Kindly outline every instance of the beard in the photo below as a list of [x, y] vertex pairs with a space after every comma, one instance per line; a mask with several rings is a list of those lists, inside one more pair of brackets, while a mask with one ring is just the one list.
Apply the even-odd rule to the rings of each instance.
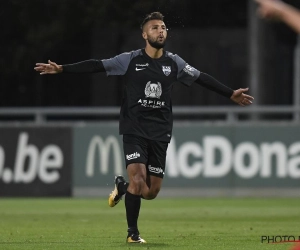
[[156, 49], [159, 49], [164, 48], [166, 40], [164, 40], [161, 42], [158, 41], [153, 39], [148, 39], [148, 43], [151, 44], [149, 45]]

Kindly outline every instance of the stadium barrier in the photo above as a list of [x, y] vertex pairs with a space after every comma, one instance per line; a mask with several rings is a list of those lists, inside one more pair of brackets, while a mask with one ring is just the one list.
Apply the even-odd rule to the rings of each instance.
[[[300, 196], [300, 142], [299, 123], [284, 122], [254, 123], [237, 123], [217, 122], [211, 123], [192, 121], [175, 121], [172, 140], [168, 148], [167, 163], [161, 195], [172, 196]], [[125, 174], [124, 161], [121, 138], [118, 134], [118, 121], [107, 121], [98, 123], [80, 122], [65, 123], [59, 122], [37, 125], [36, 123], [0, 124], [0, 196], [107, 196], [113, 187], [113, 181], [114, 175]], [[163, 171], [157, 167], [156, 171]]]
[[[211, 120], [224, 122], [232, 124], [244, 122], [253, 122], [258, 123], [266, 121], [282, 121], [300, 123], [300, 106], [296, 105], [259, 106], [254, 105], [246, 108], [242, 108], [238, 106], [185, 106], [174, 106], [173, 109], [174, 118], [179, 120], [186, 119], [197, 119], [203, 121], [211, 121]], [[0, 108], [0, 124], [5, 123], [20, 123], [29, 122], [38, 125], [48, 124], [50, 122], [58, 122], [67, 121], [76, 122], [81, 121], [85, 122], [109, 120], [118, 120], [120, 109], [121, 108], [112, 106], [114, 107], [90, 107], [86, 108], [82, 107], [70, 107], [40, 108]]]

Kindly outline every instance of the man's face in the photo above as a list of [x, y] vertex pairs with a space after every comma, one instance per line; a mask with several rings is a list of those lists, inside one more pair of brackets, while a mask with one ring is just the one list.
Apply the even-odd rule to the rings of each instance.
[[149, 20], [144, 26], [142, 35], [144, 39], [148, 41], [149, 44], [153, 47], [157, 49], [163, 48], [165, 44], [167, 35], [167, 30], [166, 26], [164, 22], [160, 20]]

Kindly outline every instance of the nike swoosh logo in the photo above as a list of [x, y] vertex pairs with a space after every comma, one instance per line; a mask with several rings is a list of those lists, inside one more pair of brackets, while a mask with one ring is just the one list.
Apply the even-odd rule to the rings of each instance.
[[137, 68], [136, 66], [135, 70], [138, 71], [140, 71], [145, 69], [147, 68]]

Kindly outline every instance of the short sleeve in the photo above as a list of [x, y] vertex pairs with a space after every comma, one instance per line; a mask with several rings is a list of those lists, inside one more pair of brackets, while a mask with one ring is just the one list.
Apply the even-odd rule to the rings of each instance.
[[190, 65], [183, 60], [182, 58], [175, 54], [174, 56], [173, 54], [173, 59], [177, 64], [178, 67], [177, 80], [182, 83], [188, 86], [189, 86], [199, 77], [200, 73], [200, 71]]
[[102, 62], [104, 66], [106, 72], [108, 76], [117, 75], [124, 75], [126, 72], [128, 68], [129, 64], [133, 57], [137, 56], [139, 54], [140, 50], [136, 51], [135, 51], [123, 53], [116, 56], [112, 58], [108, 59], [103, 59]]

